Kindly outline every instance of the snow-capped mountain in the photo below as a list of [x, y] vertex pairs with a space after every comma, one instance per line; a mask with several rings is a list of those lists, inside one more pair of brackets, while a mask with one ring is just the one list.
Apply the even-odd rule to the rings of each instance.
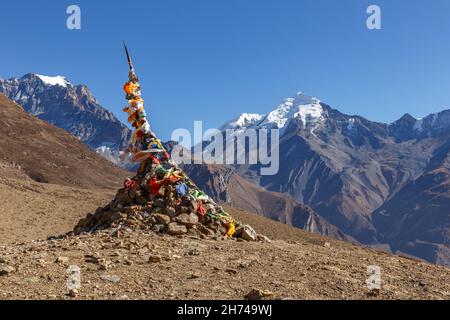
[[[448, 235], [450, 231], [450, 145], [450, 109], [418, 119], [408, 114], [390, 124], [370, 121], [360, 116], [344, 114], [317, 99], [300, 93], [284, 101], [267, 114], [243, 114], [226, 124], [221, 128], [236, 129], [235, 135], [245, 134], [246, 130], [280, 128], [279, 150], [280, 154], [278, 174], [268, 176], [260, 175], [262, 165], [230, 165], [234, 173], [268, 191], [288, 194], [297, 202], [312, 208], [327, 224], [336, 228], [337, 232], [347, 235], [364, 244], [387, 247], [394, 252], [406, 253], [434, 262], [450, 265], [450, 241]], [[224, 194], [224, 189], [236, 187], [231, 183], [215, 193]], [[203, 189], [202, 181], [212, 181], [204, 177], [195, 182]], [[233, 135], [226, 135], [230, 140]]]
[[401, 118], [390, 125], [391, 134], [399, 141], [405, 141], [414, 138], [421, 138], [434, 137], [450, 130], [450, 110], [445, 110], [440, 112], [431, 114], [423, 118], [418, 119], [408, 114], [405, 115]]
[[358, 116], [345, 115], [323, 103], [317, 98], [309, 96], [299, 92], [293, 97], [287, 98], [280, 104], [267, 114], [243, 113], [238, 117], [226, 123], [220, 127], [221, 130], [232, 129], [242, 132], [248, 129], [268, 129], [275, 128], [279, 129], [282, 135], [293, 121], [297, 127], [301, 127], [308, 132], [315, 132], [316, 129], [324, 125], [327, 120], [334, 121], [335, 125], [341, 129], [348, 135], [354, 135], [366, 125], [370, 123], [386, 131], [385, 134], [394, 138], [398, 141], [406, 141], [412, 139], [431, 137], [441, 134], [450, 130], [450, 110], [445, 110], [441, 112], [431, 114], [423, 118], [418, 119], [406, 113], [402, 118], [389, 124], [375, 123]]
[[220, 129], [220, 130], [235, 129], [241, 129], [255, 126], [257, 124], [266, 116], [264, 115], [257, 114], [251, 113], [244, 113], [235, 119], [224, 124]]
[[127, 144], [131, 131], [115, 117], [113, 113], [101, 106], [85, 85], [73, 85], [67, 78], [60, 76], [53, 77], [35, 74], [28, 74], [20, 78], [13, 78], [6, 80], [0, 80], [0, 92], [21, 105], [29, 113], [67, 131], [75, 136], [109, 160], [118, 163], [118, 154]]
[[237, 118], [224, 124], [221, 128], [222, 130], [227, 129], [260, 129], [264, 128], [268, 129], [275, 128], [283, 130], [287, 127], [292, 120], [296, 119], [300, 120], [305, 127], [313, 127], [324, 120], [326, 111], [324, 109], [317, 98], [311, 97], [300, 92], [294, 97], [286, 99], [272, 111], [267, 114], [259, 114], [243, 113]]

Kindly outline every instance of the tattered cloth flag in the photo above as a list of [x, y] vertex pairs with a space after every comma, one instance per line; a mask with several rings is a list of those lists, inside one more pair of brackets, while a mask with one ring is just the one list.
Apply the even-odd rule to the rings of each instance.
[[268, 239], [258, 234], [250, 226], [237, 222], [220, 206], [198, 188], [175, 163], [161, 142], [151, 130], [145, 110], [138, 78], [135, 73], [133, 64], [128, 50], [125, 46], [129, 67], [129, 79], [123, 87], [128, 105], [122, 110], [128, 114], [128, 121], [133, 128], [133, 133], [125, 153], [132, 162], [141, 164], [134, 178], [128, 178], [124, 183], [124, 188], [119, 190], [114, 200], [104, 208], [98, 208], [95, 214], [91, 214], [79, 222], [74, 231], [77, 234], [110, 228], [120, 229], [125, 228], [147, 230], [175, 235], [189, 234], [204, 237], [211, 237], [222, 236], [240, 238], [251, 241]]

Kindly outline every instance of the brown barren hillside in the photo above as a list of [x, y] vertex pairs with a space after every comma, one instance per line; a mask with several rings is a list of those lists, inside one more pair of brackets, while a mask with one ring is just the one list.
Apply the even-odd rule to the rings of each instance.
[[18, 105], [0, 94], [0, 161], [6, 165], [11, 165], [34, 181], [75, 187], [90, 188], [116, 188], [121, 182], [126, 172], [99, 156], [76, 138], [62, 130], [55, 127], [28, 114]]

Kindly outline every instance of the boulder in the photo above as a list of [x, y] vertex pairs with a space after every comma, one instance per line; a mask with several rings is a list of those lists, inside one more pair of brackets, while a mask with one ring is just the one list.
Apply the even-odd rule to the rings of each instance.
[[163, 214], [155, 214], [153, 215], [157, 222], [158, 222], [164, 225], [170, 224], [171, 220], [170, 216]]
[[156, 224], [152, 226], [152, 231], [156, 233], [162, 232], [164, 230], [165, 226], [162, 224]]
[[197, 224], [198, 222], [198, 216], [195, 214], [191, 213], [191, 214], [190, 214], [185, 213], [181, 214], [175, 218], [175, 221], [181, 224], [186, 226], [186, 227], [190, 228]]
[[173, 223], [169, 223], [168, 226], [167, 230], [168, 234], [173, 235], [182, 235], [187, 233], [187, 229], [186, 226], [178, 224], [179, 223], [171, 222]]
[[175, 218], [176, 214], [176, 209], [172, 207], [167, 207], [165, 211], [166, 215], [167, 215], [171, 218]]
[[251, 241], [256, 241], [257, 237], [257, 234], [253, 228], [247, 225], [243, 227], [242, 233], [242, 237], [244, 240]]
[[154, 200], [154, 205], [158, 207], [163, 208], [167, 205], [166, 204], [165, 200], [161, 198], [158, 198]]
[[197, 224], [197, 229], [203, 234], [209, 237], [211, 237], [215, 235], [215, 232], [212, 230], [208, 228], [202, 224], [198, 223], [200, 224]]

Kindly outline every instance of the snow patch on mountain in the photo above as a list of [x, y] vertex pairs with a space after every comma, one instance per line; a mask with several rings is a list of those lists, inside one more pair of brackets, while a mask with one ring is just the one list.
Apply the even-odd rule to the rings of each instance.
[[324, 110], [317, 98], [311, 97], [299, 92], [296, 97], [286, 99], [274, 110], [269, 113], [258, 127], [274, 126], [277, 128], [281, 129], [285, 128], [289, 121], [293, 119], [298, 119], [302, 122], [304, 126], [320, 122], [324, 117]]
[[251, 128], [255, 129], [270, 128], [284, 129], [291, 120], [296, 119], [300, 120], [305, 127], [310, 126], [312, 130], [316, 129], [313, 127], [324, 119], [324, 110], [317, 98], [311, 97], [300, 92], [294, 97], [286, 99], [272, 111], [266, 115], [247, 113], [243, 113], [237, 118], [224, 124], [221, 128], [222, 131], [226, 129], [247, 129]]
[[258, 114], [252, 113], [243, 113], [237, 118], [223, 125], [221, 128], [222, 131], [228, 129], [239, 129], [249, 127], [255, 125], [265, 117], [265, 115]]
[[95, 149], [95, 150], [97, 154], [110, 161], [117, 165], [121, 165], [121, 164], [119, 160], [119, 154], [117, 150], [115, 150], [108, 146], [101, 146]]
[[348, 121], [347, 127], [347, 131], [348, 129], [349, 131], [353, 129], [355, 124], [355, 120], [354, 118], [350, 118]]
[[421, 132], [423, 131], [423, 119], [417, 119], [416, 123], [414, 125], [413, 129], [418, 131]]
[[431, 135], [448, 130], [450, 127], [450, 110], [445, 110], [440, 112], [430, 114], [424, 118], [418, 118], [414, 124], [413, 128], [414, 130], [424, 134]]
[[37, 77], [41, 79], [44, 83], [51, 86], [56, 86], [56, 85], [67, 88], [66, 87], [71, 85], [70, 83], [65, 77], [61, 76], [57, 76], [53, 77], [36, 74]]

